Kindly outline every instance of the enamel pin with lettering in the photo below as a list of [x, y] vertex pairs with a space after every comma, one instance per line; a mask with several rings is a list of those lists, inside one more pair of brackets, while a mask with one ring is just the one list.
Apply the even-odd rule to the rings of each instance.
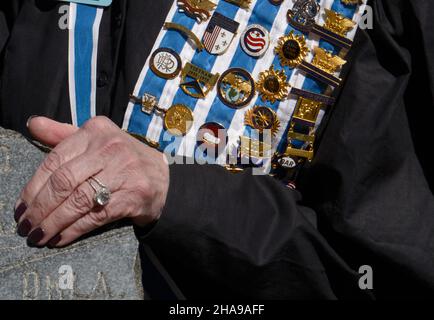
[[307, 73], [320, 81], [335, 87], [339, 86], [342, 80], [334, 75], [346, 62], [346, 61], [339, 57], [319, 47], [314, 48], [314, 57], [311, 63], [304, 61], [299, 65], [299, 69]]
[[195, 98], [205, 98], [208, 93], [213, 89], [217, 82], [219, 78], [220, 74], [212, 74], [205, 70], [197, 66], [187, 62], [182, 71], [181, 76], [181, 82], [180, 87], [186, 94]]
[[239, 27], [239, 23], [217, 12], [215, 12], [212, 17], [204, 34], [203, 39], [203, 44], [206, 50], [211, 54], [220, 55], [226, 52], [233, 40]]
[[158, 48], [152, 55], [150, 61], [150, 67], [153, 72], [160, 77], [167, 79], [173, 79], [178, 75], [182, 68], [182, 64], [180, 56], [174, 51], [168, 48]]
[[309, 50], [308, 49], [304, 35], [297, 35], [292, 31], [287, 35], [283, 36], [278, 40], [278, 44], [275, 51], [279, 58], [281, 66], [287, 66], [293, 68], [299, 65], [304, 59], [307, 55]]
[[280, 122], [275, 112], [271, 109], [267, 107], [261, 106], [256, 106], [246, 112], [244, 121], [245, 125], [249, 126], [257, 130], [262, 134], [265, 130], [269, 130], [272, 136], [275, 136], [280, 126]]
[[287, 76], [283, 70], [276, 71], [272, 65], [269, 70], [264, 71], [259, 74], [259, 79], [256, 84], [256, 87], [261, 97], [262, 101], [268, 101], [274, 104], [278, 100], [280, 101], [285, 99], [288, 95], [290, 86], [287, 82]]
[[217, 88], [219, 97], [227, 106], [234, 108], [241, 108], [249, 104], [255, 95], [255, 83], [253, 79], [249, 73], [243, 69], [239, 68], [233, 68], [229, 69], [223, 73], [218, 82]]
[[209, 19], [211, 15], [211, 11], [212, 11], [216, 8], [216, 4], [211, 1], [207, 0], [178, 0], [177, 3], [180, 12], [184, 12], [187, 15], [197, 20], [198, 24]]
[[248, 10], [250, 7], [252, 0], [224, 0], [227, 2], [231, 3], [240, 7], [241, 8]]
[[245, 52], [249, 55], [253, 57], [259, 57], [263, 56], [268, 49], [270, 44], [270, 38], [268, 30], [261, 26], [262, 25], [254, 24], [247, 27], [243, 33], [240, 39], [241, 46]]

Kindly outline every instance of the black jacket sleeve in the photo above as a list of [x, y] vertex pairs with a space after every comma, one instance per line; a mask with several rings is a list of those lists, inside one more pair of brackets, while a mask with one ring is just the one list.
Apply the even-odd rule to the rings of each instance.
[[[434, 210], [432, 157], [427, 150], [432, 144], [432, 122], [434, 110], [434, 33], [434, 1], [379, 0], [370, 2], [374, 15], [374, 29], [359, 31], [349, 59], [346, 80], [337, 102], [331, 111], [314, 162], [304, 169], [299, 177], [299, 192], [288, 190], [272, 178], [252, 176], [249, 171], [233, 176], [220, 167], [176, 165], [171, 167], [171, 184], [167, 205], [160, 221], [144, 241], [150, 245], [187, 297], [322, 298], [381, 298], [434, 296]], [[358, 269], [364, 265], [372, 266], [374, 274], [374, 290], [361, 291], [358, 286]]]

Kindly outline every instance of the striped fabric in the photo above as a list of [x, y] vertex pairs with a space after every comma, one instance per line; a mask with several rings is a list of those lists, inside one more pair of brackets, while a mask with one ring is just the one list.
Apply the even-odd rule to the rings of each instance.
[[[272, 65], [278, 70], [282, 69], [274, 52], [278, 39], [291, 31], [301, 34], [289, 25], [286, 17], [287, 11], [293, 7], [294, 1], [286, 0], [279, 6], [274, 5], [268, 0], [253, 0], [249, 11], [222, 0], [214, 0], [217, 5], [216, 12], [234, 20], [240, 24], [236, 35], [229, 49], [221, 56], [212, 55], [205, 51], [199, 52], [177, 32], [173, 30], [162, 30], [155, 43], [153, 51], [161, 47], [167, 47], [173, 49], [181, 56], [183, 63], [190, 62], [214, 74], [221, 74], [229, 68], [238, 67], [247, 70], [256, 81], [260, 72], [266, 70]], [[192, 157], [197, 153], [196, 135], [199, 129], [205, 122], [216, 122], [223, 125], [228, 131], [229, 141], [228, 146], [236, 146], [240, 136], [252, 134], [252, 128], [244, 126], [244, 114], [260, 102], [255, 97], [248, 106], [240, 109], [232, 109], [221, 102], [215, 89], [207, 95], [205, 99], [196, 99], [187, 95], [179, 88], [180, 78], [167, 81], [156, 76], [149, 70], [149, 57], [143, 68], [133, 93], [136, 97], [148, 93], [158, 97], [160, 106], [167, 108], [174, 104], [186, 104], [194, 113], [194, 125], [184, 137], [172, 136], [164, 130], [163, 119], [157, 114], [150, 116], [143, 113], [140, 106], [129, 103], [124, 120], [123, 129], [146, 136], [150, 140], [159, 142], [162, 150], [170, 145], [170, 150], [173, 155]], [[258, 59], [247, 55], [240, 46], [240, 38], [244, 29], [250, 24], [260, 24], [269, 31], [271, 40], [270, 48], [263, 57]], [[276, 112], [281, 124], [279, 131], [272, 142], [273, 150], [282, 149], [285, 145], [288, 126], [298, 98], [290, 96], [289, 99], [272, 104], [268, 102], [260, 104], [271, 108]], [[340, 13], [358, 23], [366, 5], [366, 0], [356, 6], [345, 5], [339, 0], [320, 0], [321, 11], [317, 18], [317, 24], [324, 24], [324, 9], [331, 9]], [[284, 68], [291, 86], [318, 93], [324, 93], [328, 87], [297, 69], [292, 69]], [[212, 42], [212, 38], [204, 37], [207, 27], [207, 22], [199, 23], [179, 11], [175, 1], [166, 20], [183, 25], [192, 31], [200, 39]], [[320, 39], [314, 34], [306, 34], [309, 49], [319, 46], [338, 54], [340, 49]], [[227, 155], [223, 154], [216, 160], [220, 164], [225, 164]], [[355, 37], [356, 28], [347, 36], [351, 39]], [[319, 126], [324, 114], [322, 109], [318, 121]], [[306, 61], [310, 61], [313, 57], [311, 52]]]

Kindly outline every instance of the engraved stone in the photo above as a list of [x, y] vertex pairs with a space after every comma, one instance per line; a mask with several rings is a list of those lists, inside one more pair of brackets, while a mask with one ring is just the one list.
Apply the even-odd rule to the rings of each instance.
[[0, 128], [0, 299], [60, 300], [65, 299], [144, 299], [141, 278], [140, 261], [138, 255], [138, 243], [130, 226], [118, 226], [105, 232], [100, 232], [63, 249], [36, 249], [27, 247], [25, 239], [16, 236], [16, 225], [13, 218], [13, 209], [21, 189], [32, 175], [43, 159], [45, 155], [20, 135], [14, 132]]

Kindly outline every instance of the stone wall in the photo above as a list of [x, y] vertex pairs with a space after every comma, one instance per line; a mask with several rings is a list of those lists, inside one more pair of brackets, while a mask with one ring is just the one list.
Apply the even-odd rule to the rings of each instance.
[[59, 250], [39, 249], [32, 249], [27, 246], [25, 239], [18, 237], [15, 232], [16, 226], [13, 217], [13, 207], [22, 188], [44, 158], [44, 153], [37, 149], [19, 134], [0, 128], [0, 299], [50, 299], [54, 300], [65, 299], [143, 299], [141, 280], [140, 263], [137, 250], [138, 244], [131, 228], [127, 226], [116, 228], [81, 241], [67, 248]]

